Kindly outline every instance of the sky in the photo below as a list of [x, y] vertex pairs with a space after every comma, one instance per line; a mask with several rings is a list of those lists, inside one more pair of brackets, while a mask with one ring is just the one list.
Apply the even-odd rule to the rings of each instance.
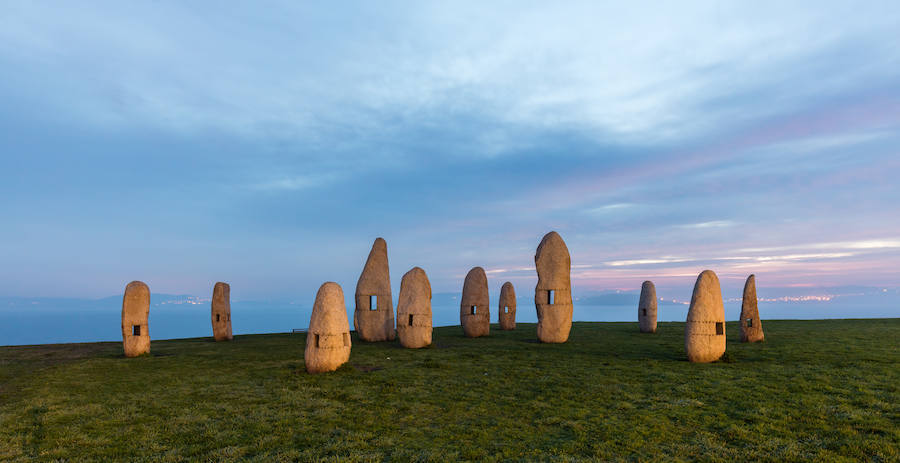
[[103, 297], [119, 294], [130, 280], [143, 280], [157, 293], [209, 295], [216, 280], [230, 282], [233, 298], [312, 298], [321, 282], [338, 281], [350, 295], [375, 237], [387, 239], [394, 288], [413, 265], [425, 268], [435, 292], [458, 292], [470, 267], [483, 266], [497, 291], [504, 280], [528, 289], [536, 281], [533, 256], [543, 234], [556, 229], [571, 250], [574, 291], [637, 289], [647, 278], [684, 300], [700, 270], [713, 269], [732, 292], [753, 272], [760, 286], [815, 288], [844, 285], [900, 287], [900, 5], [896, 2], [435, 2], [31, 2], [4, 2], [0, 26], [0, 297]]

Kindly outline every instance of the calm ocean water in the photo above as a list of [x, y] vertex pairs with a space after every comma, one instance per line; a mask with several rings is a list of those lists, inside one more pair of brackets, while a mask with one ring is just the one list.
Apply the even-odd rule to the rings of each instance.
[[[98, 302], [97, 306], [68, 311], [46, 306], [0, 311], [0, 345], [8, 345], [108, 341], [121, 341], [120, 300], [106, 299]], [[289, 332], [294, 328], [307, 328], [311, 307], [284, 303], [265, 303], [232, 301], [233, 333], [240, 334]], [[768, 303], [760, 302], [760, 311], [763, 319], [883, 318], [899, 317], [900, 311], [896, 306], [865, 305], [852, 307], [832, 302]], [[211, 336], [210, 309], [208, 303], [152, 306], [150, 316], [151, 339], [168, 339]], [[576, 321], [636, 321], [636, 305], [585, 305], [576, 302], [574, 316]], [[434, 326], [459, 325], [458, 306], [447, 301], [433, 305]], [[659, 321], [684, 321], [687, 310], [687, 305], [671, 304], [659, 306]], [[536, 322], [533, 300], [521, 298], [518, 303], [517, 322]], [[726, 319], [735, 320], [739, 317], [740, 302], [726, 303]], [[492, 323], [497, 323], [496, 307], [492, 306]], [[352, 310], [348, 314], [352, 329]]]

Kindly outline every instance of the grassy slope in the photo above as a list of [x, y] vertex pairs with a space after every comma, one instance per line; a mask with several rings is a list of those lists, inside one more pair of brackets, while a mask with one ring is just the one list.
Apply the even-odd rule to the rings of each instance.
[[900, 319], [823, 321], [764, 321], [767, 341], [761, 344], [740, 344], [736, 323], [727, 324], [729, 363], [693, 364], [684, 361], [683, 323], [661, 323], [658, 335], [639, 335], [636, 323], [575, 323], [569, 343], [559, 345], [536, 344], [534, 324], [522, 324], [512, 333], [493, 329], [489, 338], [465, 339], [458, 327], [436, 328], [434, 347], [417, 351], [402, 349], [395, 343], [354, 343], [350, 364], [333, 374], [307, 375], [303, 367], [304, 335], [285, 334], [238, 336], [233, 343], [212, 343], [208, 338], [153, 342], [151, 356], [126, 360], [118, 343], [108, 343], [0, 348], [0, 460], [42, 459], [156, 461], [253, 459], [258, 460], [559, 460], [602, 459], [687, 460], [699, 457], [710, 460], [900, 460]]

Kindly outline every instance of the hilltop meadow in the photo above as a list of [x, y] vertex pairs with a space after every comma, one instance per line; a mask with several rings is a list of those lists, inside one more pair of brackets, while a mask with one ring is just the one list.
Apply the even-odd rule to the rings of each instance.
[[575, 323], [568, 343], [555, 345], [537, 343], [534, 324], [519, 324], [515, 331], [501, 331], [493, 324], [489, 338], [466, 339], [459, 326], [435, 328], [433, 346], [418, 350], [402, 349], [397, 342], [363, 343], [354, 336], [350, 362], [334, 373], [311, 375], [303, 371], [304, 334], [237, 335], [233, 342], [217, 343], [208, 338], [153, 341], [151, 354], [131, 359], [123, 357], [121, 342], [0, 347], [0, 461], [453, 461], [570, 461], [593, 460], [677, 461], [700, 459], [708, 461], [899, 461], [900, 452], [900, 319], [862, 320], [764, 321], [765, 343], [739, 344], [737, 323], [727, 323], [728, 346], [724, 358], [713, 364], [690, 364], [684, 359], [684, 323], [660, 323], [657, 334], [639, 334], [636, 323]]

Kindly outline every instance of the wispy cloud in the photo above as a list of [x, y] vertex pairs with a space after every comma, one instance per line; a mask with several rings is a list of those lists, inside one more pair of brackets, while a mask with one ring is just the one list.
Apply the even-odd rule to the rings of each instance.
[[688, 224], [676, 225], [676, 227], [686, 229], [701, 229], [720, 228], [731, 227], [737, 224], [735, 222], [727, 220], [716, 220], [714, 221], [710, 221]]

